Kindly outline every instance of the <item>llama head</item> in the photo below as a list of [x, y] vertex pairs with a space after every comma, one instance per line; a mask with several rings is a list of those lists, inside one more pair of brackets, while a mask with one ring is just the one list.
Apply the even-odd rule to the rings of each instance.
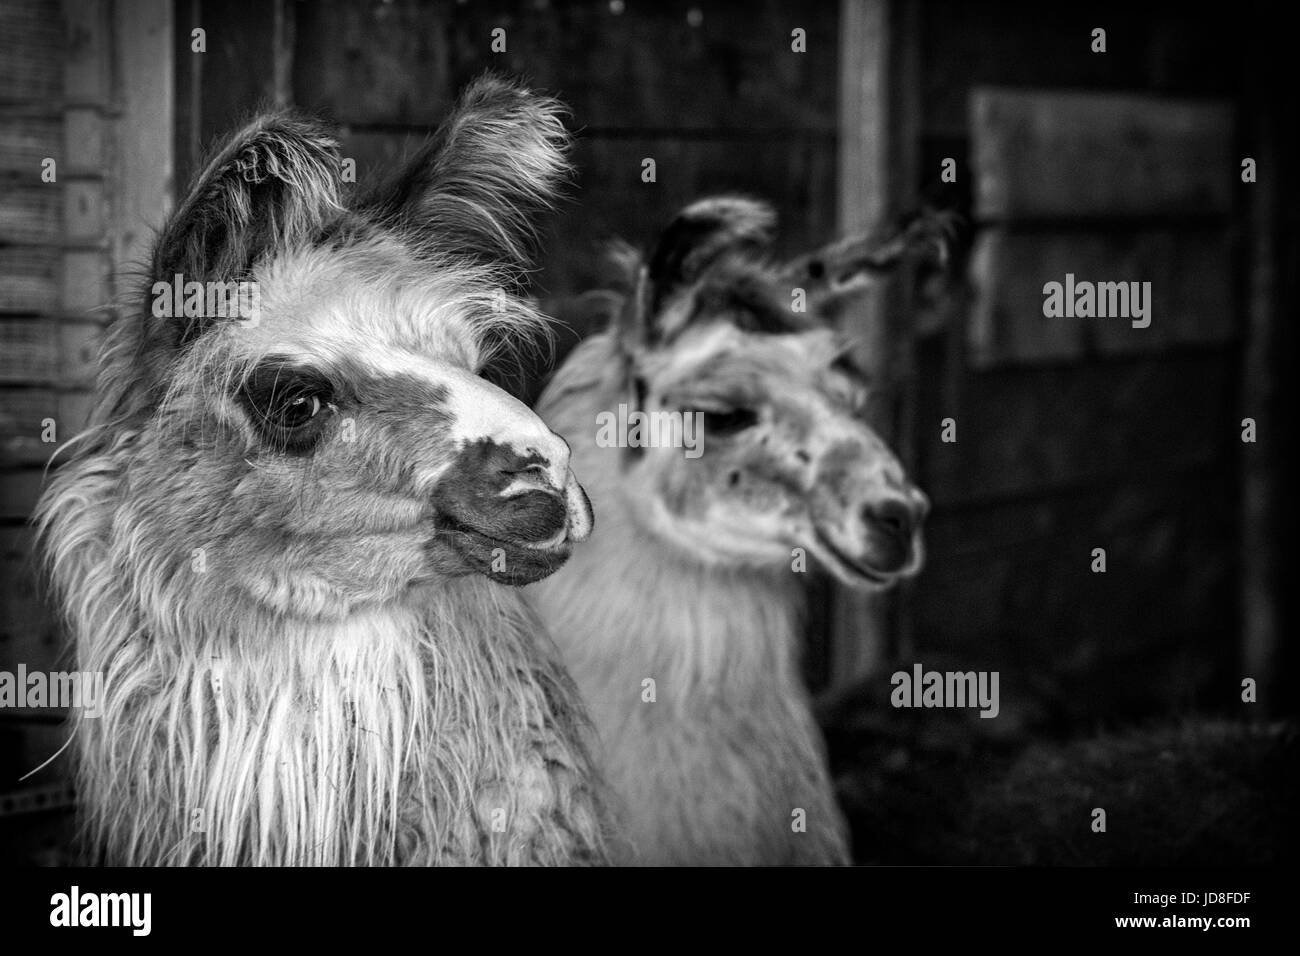
[[[702, 450], [694, 460], [675, 447], [628, 449], [622, 451], [630, 502], [653, 532], [713, 564], [740, 566], [788, 564], [793, 548], [803, 548], [849, 585], [880, 586], [917, 572], [923, 560], [921, 529], [928, 500], [909, 480], [895, 454], [862, 418], [869, 384], [849, 359], [851, 342], [824, 317], [835, 301], [862, 288], [902, 256], [861, 241], [840, 243], [779, 269], [766, 258], [775, 218], [768, 206], [742, 198], [714, 197], [690, 205], [673, 220], [644, 264], [624, 251], [622, 264], [634, 288], [613, 322], [634, 407], [702, 415]], [[792, 309], [794, 287], [802, 287], [813, 308], [803, 313]], [[908, 240], [899, 248], [914, 249], [919, 243]]]
[[[339, 150], [330, 130], [311, 119], [286, 113], [262, 116], [220, 146], [159, 236], [150, 262], [150, 292], [126, 347], [117, 348], [108, 375], [120, 394], [109, 416], [133, 433], [122, 493], [156, 573], [174, 573], [201, 551], [205, 574], [279, 612], [307, 616], [340, 614], [367, 601], [392, 599], [433, 578], [478, 573], [515, 585], [535, 580], [556, 569], [592, 527], [591, 507], [569, 468], [569, 448], [525, 406], [481, 376], [487, 366], [540, 334], [542, 319], [516, 294], [534, 244], [533, 217], [550, 203], [568, 168], [559, 105], [489, 76], [473, 84], [433, 138], [385, 183], [354, 195], [343, 191]], [[246, 294], [237, 318], [214, 316], [212, 288], [237, 289]], [[204, 308], [168, 308], [188, 301], [193, 282], [208, 292]]]

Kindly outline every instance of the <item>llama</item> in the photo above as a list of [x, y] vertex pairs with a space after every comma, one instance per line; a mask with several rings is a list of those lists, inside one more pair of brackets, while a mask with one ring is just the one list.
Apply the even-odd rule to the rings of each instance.
[[[78, 666], [106, 678], [105, 714], [73, 728], [82, 824], [92, 860], [117, 864], [317, 865], [599, 863], [607, 858], [602, 794], [584, 741], [585, 717], [541, 623], [515, 587], [552, 573], [593, 527], [590, 504], [569, 468], [569, 449], [535, 414], [481, 375], [537, 339], [542, 319], [518, 294], [535, 245], [534, 219], [549, 205], [569, 170], [560, 105], [489, 75], [474, 83], [426, 146], [385, 181], [362, 192], [341, 186], [339, 148], [329, 127], [292, 111], [261, 116], [218, 148], [155, 241], [144, 294], [112, 329], [103, 355], [97, 410], [42, 500], [38, 519], [55, 599], [72, 637]], [[155, 297], [172, 280], [253, 284], [259, 295], [254, 315], [159, 317]]]
[[[850, 239], [776, 270], [765, 262], [775, 218], [768, 206], [746, 199], [718, 196], [689, 206], [667, 227], [644, 265], [626, 246], [618, 254], [628, 291], [587, 293], [580, 308], [606, 311], [611, 327], [578, 345], [535, 406], [546, 421], [573, 443], [574, 466], [593, 496], [601, 528], [563, 571], [527, 590], [555, 637], [601, 733], [598, 762], [620, 803], [626, 845], [614, 849], [620, 861], [656, 864], [831, 864], [848, 862], [846, 827], [833, 793], [822, 740], [797, 669], [801, 611], [800, 555], [811, 554], [840, 580], [853, 587], [885, 587], [918, 571], [923, 561], [920, 528], [929, 503], [907, 479], [893, 452], [859, 419], [864, 390], [846, 355], [849, 345], [819, 314], [872, 280], [873, 275], [943, 236], [941, 216], [924, 220], [885, 246]], [[693, 460], [678, 447], [599, 447], [596, 416], [622, 404], [634, 409], [703, 412], [703, 453]], [[792, 288], [803, 287], [813, 312], [792, 311]]]

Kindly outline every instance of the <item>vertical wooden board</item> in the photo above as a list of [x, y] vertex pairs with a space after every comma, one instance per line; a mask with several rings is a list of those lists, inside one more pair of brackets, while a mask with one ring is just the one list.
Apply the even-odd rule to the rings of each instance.
[[67, 389], [92, 389], [97, 378], [99, 354], [104, 341], [105, 327], [101, 323], [65, 320], [58, 322], [58, 383]]
[[108, 200], [104, 183], [96, 179], [71, 179], [64, 184], [63, 195], [64, 202], [63, 217], [65, 238], [71, 242], [95, 242], [101, 239], [106, 229]]
[[107, 253], [95, 250], [68, 250], [63, 255], [59, 286], [59, 297], [62, 308], [69, 313], [87, 313], [108, 308], [113, 299], [113, 294], [110, 284], [110, 268]]
[[1202, 217], [1229, 213], [1238, 170], [1233, 153], [1233, 119], [1231, 107], [1222, 102], [1184, 101], [1132, 95], [1030, 91], [981, 88], [971, 91], [972, 159], [975, 177], [975, 214], [984, 221], [1045, 218], [1173, 216]]
[[120, 110], [115, 132], [115, 165], [112, 216], [108, 231], [115, 267], [122, 271], [134, 263], [147, 261], [150, 241], [172, 207], [174, 181], [172, 125], [174, 118], [173, 4], [167, 0], [140, 0], [115, 7], [114, 32], [120, 81]]
[[106, 106], [112, 102], [113, 88], [111, 71], [113, 60], [112, 48], [111, 5], [89, 0], [62, 0], [63, 19], [66, 26], [66, 56], [64, 60], [64, 95], [68, 104]]
[[102, 175], [109, 162], [105, 140], [106, 121], [99, 110], [87, 107], [69, 107], [64, 113], [62, 134], [61, 169], [69, 175]]
[[[1067, 256], [1067, 262], [1049, 262], [1026, 276], [1017, 257], [1018, 243], [1003, 230], [982, 230], [976, 241], [969, 266], [969, 277], [974, 295], [967, 319], [967, 350], [972, 367], [983, 369], [1006, 364], [1077, 360], [1084, 352], [1084, 322], [1075, 317], [1044, 317], [1042, 290], [1047, 275], [1054, 281], [1063, 280], [1065, 273], [1058, 267], [1075, 268], [1076, 259]], [[1027, 242], [1037, 252], [1031, 237]]]
[[[891, 34], [898, 4], [889, 0], [842, 0], [840, 7], [839, 134], [837, 171], [839, 232], [875, 232], [883, 228], [894, 210], [895, 144], [893, 140]], [[885, 594], [855, 591], [837, 585], [832, 592], [830, 649], [831, 659], [831, 692], [854, 684], [880, 665], [890, 643], [888, 632], [894, 598]], [[892, 345], [888, 320], [888, 289], [873, 289], [845, 314], [846, 325], [858, 341], [857, 358], [865, 373], [880, 381], [887, 400], [874, 408], [871, 421], [887, 441], [894, 441], [894, 418], [890, 402], [894, 397], [887, 361]]]

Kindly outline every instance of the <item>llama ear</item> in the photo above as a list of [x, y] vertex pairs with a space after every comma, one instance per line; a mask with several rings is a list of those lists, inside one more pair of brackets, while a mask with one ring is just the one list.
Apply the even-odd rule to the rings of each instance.
[[[338, 146], [330, 130], [315, 120], [288, 112], [263, 115], [232, 136], [213, 153], [190, 190], [157, 237], [150, 265], [150, 282], [171, 281], [179, 274], [184, 282], [228, 282], [247, 276], [259, 260], [279, 249], [313, 240], [340, 212]], [[166, 321], [169, 344], [181, 345], [201, 333], [208, 323], [200, 317], [183, 322]]]
[[533, 262], [537, 240], [535, 217], [552, 206], [571, 168], [566, 156], [571, 141], [562, 120], [565, 110], [558, 101], [535, 94], [503, 78], [488, 73], [469, 86], [451, 115], [397, 175], [361, 200], [360, 206], [385, 224], [405, 234], [419, 251], [466, 260], [504, 273], [507, 280], [517, 283]]
[[878, 284], [897, 272], [907, 262], [930, 262], [942, 269], [947, 266], [961, 227], [961, 218], [953, 212], [924, 210], [903, 228], [885, 237], [864, 235], [850, 236], [792, 260], [780, 269], [781, 285], [805, 290], [807, 312], [812, 315], [826, 317], [837, 305]]
[[698, 201], [682, 210], [662, 232], [648, 261], [649, 305], [651, 315], [656, 315], [674, 293], [696, 281], [707, 268], [726, 255], [737, 254], [752, 256], [764, 253], [771, 243], [776, 220], [775, 212], [766, 204], [741, 197], [718, 196]]
[[246, 275], [260, 258], [271, 252], [312, 239], [340, 213], [338, 144], [328, 128], [312, 119], [286, 112], [263, 115], [234, 135], [215, 152], [159, 236], [152, 257], [151, 278], [168, 280], [177, 273], [203, 281], [223, 281]]

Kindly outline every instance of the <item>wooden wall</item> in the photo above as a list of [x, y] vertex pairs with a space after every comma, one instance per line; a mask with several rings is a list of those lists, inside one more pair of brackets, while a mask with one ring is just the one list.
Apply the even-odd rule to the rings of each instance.
[[[1240, 713], [1243, 463], [1256, 449], [1240, 442], [1242, 417], [1272, 414], [1273, 402], [1251, 399], [1241, 358], [1247, 313], [1243, 238], [1258, 227], [1246, 216], [1251, 186], [1240, 180], [1240, 159], [1259, 145], [1252, 135], [1270, 106], [1252, 97], [1243, 18], [1200, 19], [1176, 5], [1092, 4], [1075, 14], [1026, 3], [980, 4], [927, 0], [921, 6], [920, 180], [930, 201], [966, 210], [977, 231], [965, 297], [954, 303], [948, 322], [919, 343], [921, 385], [915, 419], [919, 474], [936, 505], [929, 527], [929, 564], [912, 597], [916, 638], [897, 649], [904, 658], [1002, 669], [1004, 700], [1060, 726], [1085, 726], [1209, 706]], [[1043, 317], [1043, 284], [1068, 272], [1082, 279], [1152, 281], [1155, 303], [1151, 328], [1135, 329], [1123, 319], [1050, 319]], [[941, 160], [957, 159], [958, 182], [940, 182]], [[956, 418], [958, 442], [941, 442], [941, 419]], [[1107, 53], [1090, 51], [1094, 27], [1107, 29]], [[1106, 548], [1107, 573], [1091, 572], [1091, 551]]]
[[[0, 670], [50, 670], [70, 666], [67, 651], [39, 595], [29, 519], [41, 488], [47, 461], [87, 422], [99, 343], [131, 265], [142, 257], [153, 228], [160, 224], [171, 201], [171, 4], [165, 0], [112, 4], [86, 0], [11, 0], [0, 6]], [[0, 709], [0, 857], [34, 862], [58, 860], [60, 812], [70, 804], [60, 761], [19, 782], [59, 750], [67, 736], [59, 712]]]

